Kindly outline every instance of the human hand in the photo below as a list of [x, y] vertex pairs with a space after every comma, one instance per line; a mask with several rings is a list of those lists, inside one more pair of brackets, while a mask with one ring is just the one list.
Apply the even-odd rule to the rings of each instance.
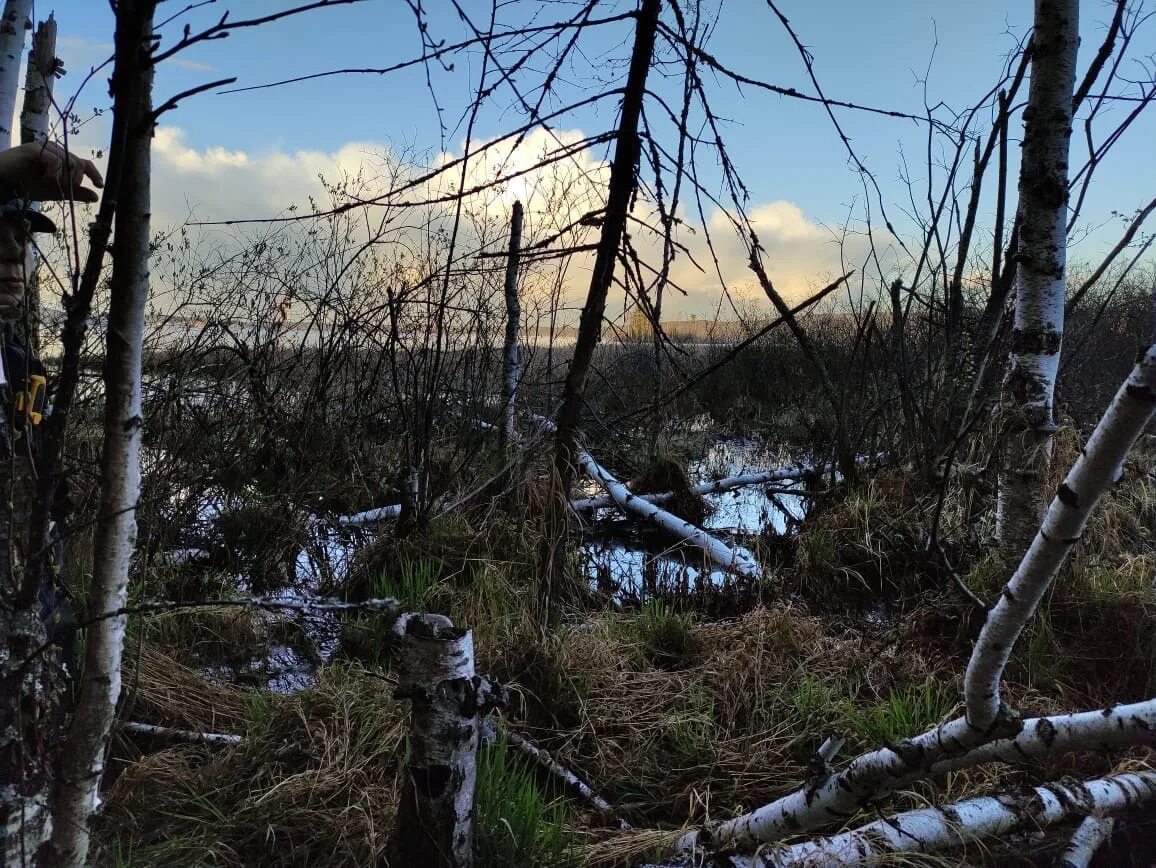
[[102, 189], [104, 181], [100, 173], [91, 161], [69, 154], [59, 143], [47, 141], [28, 143], [0, 152], [0, 188], [31, 201], [72, 201], [95, 203], [100, 195], [96, 191], [82, 186], [87, 179], [96, 187]]

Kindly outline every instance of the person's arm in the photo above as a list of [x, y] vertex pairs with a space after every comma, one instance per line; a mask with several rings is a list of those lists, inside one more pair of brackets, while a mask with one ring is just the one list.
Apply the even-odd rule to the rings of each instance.
[[98, 192], [83, 186], [87, 179], [97, 188], [103, 187], [103, 179], [93, 162], [67, 153], [62, 146], [54, 142], [36, 142], [26, 144], [0, 152], [0, 201], [24, 198], [33, 201], [55, 201], [68, 200], [92, 203], [98, 200]]

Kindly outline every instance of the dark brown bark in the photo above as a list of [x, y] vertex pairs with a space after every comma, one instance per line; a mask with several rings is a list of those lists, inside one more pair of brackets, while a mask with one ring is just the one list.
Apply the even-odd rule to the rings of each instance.
[[563, 401], [556, 418], [554, 465], [557, 496], [551, 498], [545, 542], [543, 604], [550, 609], [554, 595], [553, 586], [562, 573], [561, 541], [568, 518], [566, 505], [575, 472], [574, 459], [576, 441], [586, 383], [594, 353], [600, 341], [606, 302], [637, 181], [636, 172], [641, 153], [639, 126], [647, 76], [651, 64], [661, 0], [643, 0], [637, 19], [637, 26], [611, 168], [607, 202], [588, 293], [581, 315], [578, 333], [564, 388]]

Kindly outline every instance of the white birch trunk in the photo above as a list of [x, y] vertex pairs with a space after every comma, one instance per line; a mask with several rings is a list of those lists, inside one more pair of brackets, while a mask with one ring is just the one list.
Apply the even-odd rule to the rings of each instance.
[[42, 142], [48, 140], [51, 123], [51, 109], [56, 70], [58, 65], [56, 54], [57, 26], [54, 16], [50, 14], [48, 20], [40, 23], [37, 27], [33, 38], [26, 71], [24, 100], [20, 120], [21, 143]]
[[783, 868], [787, 866], [850, 865], [876, 864], [889, 855], [900, 853], [929, 853], [959, 847], [970, 842], [1004, 835], [1022, 829], [1032, 831], [1054, 825], [1081, 814], [1117, 812], [1150, 802], [1156, 795], [1156, 772], [1125, 773], [1075, 784], [1053, 783], [1032, 788], [1028, 793], [971, 799], [940, 808], [927, 808], [902, 813], [829, 838], [766, 851], [752, 857], [737, 857], [730, 860], [734, 868]]
[[[820, 827], [893, 792], [895, 788], [927, 776], [943, 761], [964, 756], [986, 743], [1023, 736], [1023, 723], [999, 701], [999, 682], [1013, 645], [1070, 550], [1078, 539], [1091, 512], [1101, 495], [1118, 480], [1126, 455], [1156, 410], [1156, 347], [1148, 349], [1114, 399], [1052, 503], [1043, 527], [987, 620], [974, 649], [965, 680], [966, 715], [895, 746], [867, 753], [850, 762], [844, 769], [714, 829], [688, 832], [676, 845], [683, 852], [697, 846], [735, 844], [749, 847]], [[1105, 720], [1117, 725], [1119, 719], [1105, 714]]]
[[934, 775], [994, 762], [1017, 764], [1036, 757], [1091, 750], [1097, 751], [1134, 745], [1156, 745], [1156, 698], [1135, 703], [1118, 705], [1110, 708], [1036, 718], [1025, 720], [1022, 731], [1014, 737], [989, 742], [962, 755], [941, 760], [930, 767], [930, 772]]
[[1000, 713], [999, 683], [1015, 643], [1062, 564], [1083, 533], [1089, 517], [1102, 495], [1116, 483], [1122, 472], [1125, 457], [1150, 420], [1156, 405], [1156, 347], [1147, 349], [1105, 413], [1051, 503], [1043, 523], [1024, 558], [988, 615], [971, 657], [965, 679], [966, 716], [973, 727], [983, 731], [990, 727]]
[[123, 731], [138, 734], [152, 736], [178, 742], [196, 744], [205, 744], [213, 746], [231, 746], [241, 744], [244, 737], [238, 734], [203, 732], [198, 732], [139, 722], [125, 722], [119, 725]]
[[997, 508], [997, 538], [1008, 553], [1017, 556], [1027, 547], [1039, 525], [1046, 502], [1045, 487], [1054, 429], [1053, 399], [1064, 326], [1069, 149], [1078, 44], [1079, 0], [1036, 0], [1032, 63], [1019, 184], [1020, 229], [1015, 314], [1008, 376], [1004, 386], [1004, 422]]
[[613, 822], [616, 827], [623, 831], [628, 831], [633, 828], [627, 821], [616, 816], [613, 807], [572, 771], [553, 759], [549, 754], [515, 732], [507, 731], [506, 735], [507, 743], [519, 750], [563, 783], [577, 798], [591, 806], [595, 811]]
[[[57, 27], [54, 17], [50, 14], [48, 20], [37, 25], [28, 58], [23, 105], [20, 118], [20, 144], [48, 141], [51, 124], [52, 97], [58, 62], [56, 55]], [[25, 302], [29, 327], [28, 342], [35, 354], [40, 354], [40, 340], [41, 303], [38, 270], [40, 259], [36, 249], [31, 244], [26, 251], [26, 275]], [[34, 210], [42, 210], [41, 202], [27, 202], [27, 207]]]
[[[828, 464], [820, 467], [795, 466], [766, 471], [748, 473], [697, 484], [690, 488], [691, 493], [699, 496], [722, 493], [746, 486], [768, 484], [773, 482], [801, 480], [813, 475], [823, 475], [833, 470], [833, 465]], [[597, 497], [579, 498], [571, 501], [571, 508], [577, 512], [607, 508], [616, 505], [612, 497]], [[646, 494], [633, 494], [633, 496], [653, 504], [662, 504], [674, 498], [676, 493], [672, 491]]]
[[500, 423], [500, 445], [503, 452], [508, 452], [517, 435], [515, 410], [517, 387], [522, 375], [522, 358], [518, 339], [520, 327], [521, 312], [518, 291], [518, 277], [523, 217], [522, 203], [516, 201], [513, 206], [504, 288], [507, 317], [505, 333], [503, 382], [503, 405]]
[[[731, 571], [754, 581], [761, 580], [763, 572], [761, 567], [749, 553], [739, 546], [731, 547], [691, 523], [684, 520], [635, 495], [603, 467], [585, 450], [577, 449], [574, 454], [578, 464], [588, 476], [603, 486], [619, 508], [628, 513], [632, 513], [655, 524], [680, 539], [701, 549], [711, 561], [724, 570]], [[545, 430], [554, 431], [554, 422], [539, 416], [531, 416], [535, 423]]]
[[472, 633], [456, 628], [442, 615], [404, 614], [393, 627], [402, 644], [397, 697], [413, 700], [410, 753], [404, 775], [397, 821], [400, 864], [427, 865], [433, 868], [462, 868], [473, 863], [473, 807], [477, 770], [477, 753], [481, 736], [480, 715], [500, 701], [487, 680], [476, 678]]
[[341, 526], [361, 526], [375, 523], [386, 519], [399, 517], [402, 508], [402, 504], [392, 504], [351, 515], [337, 517], [336, 522]]
[[[149, 291], [151, 112], [152, 63], [149, 56], [155, 0], [121, 0], [117, 10], [116, 65], [113, 75], [114, 109], [130, 117], [115, 229], [104, 374], [105, 409], [100, 498], [94, 540], [94, 570], [87, 604], [95, 613], [122, 610], [127, 597], [128, 574], [136, 537], [135, 512], [140, 489], [141, 389], [141, 361], [144, 317]], [[87, 864], [91, 822], [99, 806], [106, 751], [120, 693], [125, 616], [101, 618], [87, 629], [83, 676], [68, 736], [61, 751], [54, 807], [53, 847], [57, 865], [79, 868]]]
[[1056, 861], [1056, 868], [1088, 868], [1098, 848], [1110, 838], [1115, 829], [1116, 819], [1109, 817], [1092, 815], [1085, 818], [1076, 829], [1069, 843]]
[[25, 33], [30, 27], [32, 0], [5, 0], [2, 14], [0, 14], [0, 151], [13, 146], [13, 124], [19, 86], [19, 69], [24, 51]]

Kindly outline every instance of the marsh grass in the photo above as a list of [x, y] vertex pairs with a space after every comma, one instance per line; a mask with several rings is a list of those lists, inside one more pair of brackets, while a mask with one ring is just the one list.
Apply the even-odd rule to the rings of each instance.
[[[957, 712], [962, 671], [981, 616], [915, 555], [930, 493], [898, 475], [863, 483], [822, 503], [805, 526], [794, 558], [779, 571], [772, 601], [712, 621], [688, 600], [651, 599], [633, 611], [569, 609], [556, 627], [543, 631], [532, 615], [538, 526], [503, 509], [434, 523], [421, 541], [382, 543], [379, 571], [363, 590], [443, 611], [474, 630], [479, 669], [509, 685], [508, 721], [587, 780], [640, 830], [626, 835], [606, 830], [500, 744], [483, 752], [478, 794], [478, 857], [482, 865], [627, 865], [671, 840], [678, 828], [733, 816], [799, 787], [815, 749], [830, 735], [848, 740], [838, 763], [862, 750], [900, 741]], [[143, 632], [143, 648], [131, 666], [126, 716], [188, 729], [245, 733], [248, 741], [235, 749], [172, 748], [116, 739], [123, 770], [110, 792], [101, 840], [112, 864], [164, 864], [359, 865], [388, 859], [407, 714], [382, 677], [390, 656], [322, 668], [316, 687], [286, 698], [213, 683], [176, 661], [198, 633], [163, 621]], [[1144, 526], [1153, 489], [1136, 473], [1109, 495], [1102, 536], [1086, 537], [1015, 652], [1005, 688], [1009, 702], [1026, 715], [1053, 713], [1151, 695], [1156, 645], [1151, 628], [1153, 553]], [[1140, 749], [1123, 755], [1083, 755], [1033, 763], [1013, 771], [997, 766], [956, 773], [896, 795], [897, 810], [1075, 774], [1106, 773], [1122, 761], [1147, 761], [1151, 753]], [[992, 600], [1011, 575], [997, 554], [980, 550], [961, 569], [967, 583]], [[850, 595], [870, 601], [885, 593], [897, 600], [898, 618], [871, 621], [828, 604]], [[999, 848], [968, 850], [967, 858], [992, 864], [1019, 864]], [[948, 534], [959, 533], [965, 507], [951, 499], [944, 515]], [[541, 489], [528, 485], [511, 493], [524, 506], [540, 505]], [[241, 624], [234, 639], [247, 641], [252, 628]], [[227, 639], [228, 623], [211, 628]], [[847, 822], [875, 819], [866, 811]]]
[[565, 825], [566, 813], [564, 804], [556, 799], [552, 799], [539, 782], [539, 777], [522, 756], [512, 752], [503, 739], [479, 751], [477, 785], [475, 799], [475, 864], [481, 868], [535, 868], [548, 865], [563, 868], [574, 863], [571, 840]]

